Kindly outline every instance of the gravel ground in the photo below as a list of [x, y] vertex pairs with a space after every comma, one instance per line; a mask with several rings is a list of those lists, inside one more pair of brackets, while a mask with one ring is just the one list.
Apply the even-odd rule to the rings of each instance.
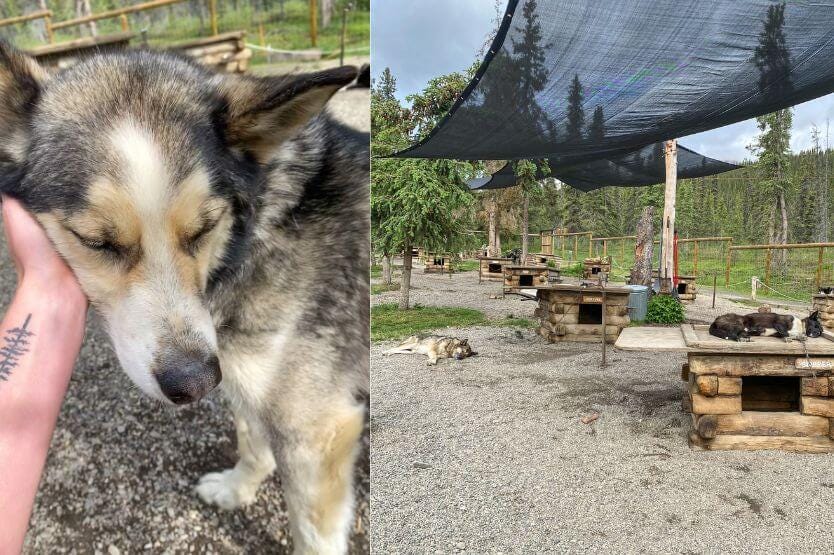
[[[236, 461], [234, 431], [230, 413], [217, 393], [193, 406], [175, 410], [157, 405], [139, 393], [120, 368], [105, 336], [93, 317], [58, 422], [23, 553], [122, 553], [144, 551], [159, 553], [283, 553], [289, 551], [287, 514], [278, 477], [273, 477], [261, 488], [256, 503], [240, 511], [223, 512], [203, 504], [193, 492], [193, 486], [202, 474], [231, 466]], [[351, 552], [368, 553], [368, 457], [366, 432], [364, 452], [357, 470], [357, 506]], [[368, 90], [339, 93], [331, 109], [353, 124], [368, 120]], [[0, 247], [0, 306], [7, 306], [15, 287], [14, 271], [3, 243]]]
[[[420, 356], [380, 356], [394, 341], [372, 345], [372, 544], [378, 553], [436, 553], [661, 552], [665, 553], [832, 552], [834, 532], [828, 521], [834, 499], [833, 455], [800, 455], [777, 452], [694, 452], [686, 444], [689, 419], [681, 410], [683, 386], [679, 376], [684, 354], [609, 351], [609, 366], [601, 370], [598, 344], [548, 344], [530, 330], [482, 327], [443, 331], [468, 338], [480, 355], [463, 361], [444, 361], [431, 369]], [[473, 306], [499, 318], [506, 311], [522, 317], [516, 300], [489, 300], [496, 284], [478, 287], [476, 273], [459, 274], [447, 281], [417, 272], [415, 299], [425, 304]], [[689, 310], [693, 319], [708, 319], [710, 300]], [[721, 299], [717, 308], [746, 309]], [[597, 421], [584, 425], [579, 419], [598, 412]], [[523, 303], [529, 318], [534, 303]]]

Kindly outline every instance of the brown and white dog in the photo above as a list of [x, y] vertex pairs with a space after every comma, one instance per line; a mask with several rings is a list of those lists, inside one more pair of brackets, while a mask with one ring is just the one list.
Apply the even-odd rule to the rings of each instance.
[[[0, 43], [0, 191], [20, 199], [42, 224], [102, 318], [124, 371], [147, 395], [173, 405], [197, 401], [220, 383], [235, 413], [240, 459], [234, 468], [204, 475], [196, 489], [202, 499], [228, 510], [253, 502], [260, 483], [279, 467], [297, 553], [346, 553], [353, 506], [353, 467], [364, 424], [368, 379], [368, 317], [369, 171], [368, 136], [319, 115], [331, 95], [355, 80], [357, 69], [345, 67], [308, 74], [260, 78], [216, 74], [176, 55], [139, 51], [94, 56], [53, 76], [6, 43]], [[326, 263], [308, 254], [318, 248], [341, 253]]]

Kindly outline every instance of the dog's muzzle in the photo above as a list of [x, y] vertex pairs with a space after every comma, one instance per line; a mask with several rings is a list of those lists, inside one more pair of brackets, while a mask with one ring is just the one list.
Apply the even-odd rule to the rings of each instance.
[[205, 396], [219, 384], [222, 378], [219, 361], [216, 355], [174, 351], [167, 353], [157, 360], [155, 376], [164, 395], [172, 402], [179, 405], [195, 402]]

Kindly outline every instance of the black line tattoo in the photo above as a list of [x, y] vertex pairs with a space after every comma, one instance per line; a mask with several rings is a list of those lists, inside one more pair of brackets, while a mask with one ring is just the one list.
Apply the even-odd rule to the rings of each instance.
[[5, 343], [0, 349], [0, 380], [6, 381], [11, 372], [18, 364], [20, 357], [28, 351], [29, 342], [28, 338], [35, 335], [27, 329], [27, 327], [32, 316], [30, 312], [27, 316], [22, 326], [13, 328], [6, 331], [3, 339]]

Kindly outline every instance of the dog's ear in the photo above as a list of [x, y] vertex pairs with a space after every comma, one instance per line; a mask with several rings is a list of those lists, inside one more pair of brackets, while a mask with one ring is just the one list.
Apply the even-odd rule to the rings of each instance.
[[17, 165], [23, 162], [30, 137], [30, 125], [32, 113], [39, 98], [41, 89], [48, 77], [46, 71], [32, 58], [24, 54], [5, 41], [0, 40], [0, 163]]
[[225, 115], [226, 137], [230, 145], [252, 154], [258, 161], [265, 162], [271, 151], [299, 131], [307, 122], [321, 111], [327, 102], [336, 91], [355, 80], [358, 72], [354, 66], [344, 66], [313, 73], [261, 78], [237, 76], [227, 76], [222, 79], [220, 88], [227, 105], [227, 111]]
[[819, 313], [819, 312], [820, 311], [816, 310], [812, 312], [810, 316], [810, 319], [814, 320], [818, 319]]

